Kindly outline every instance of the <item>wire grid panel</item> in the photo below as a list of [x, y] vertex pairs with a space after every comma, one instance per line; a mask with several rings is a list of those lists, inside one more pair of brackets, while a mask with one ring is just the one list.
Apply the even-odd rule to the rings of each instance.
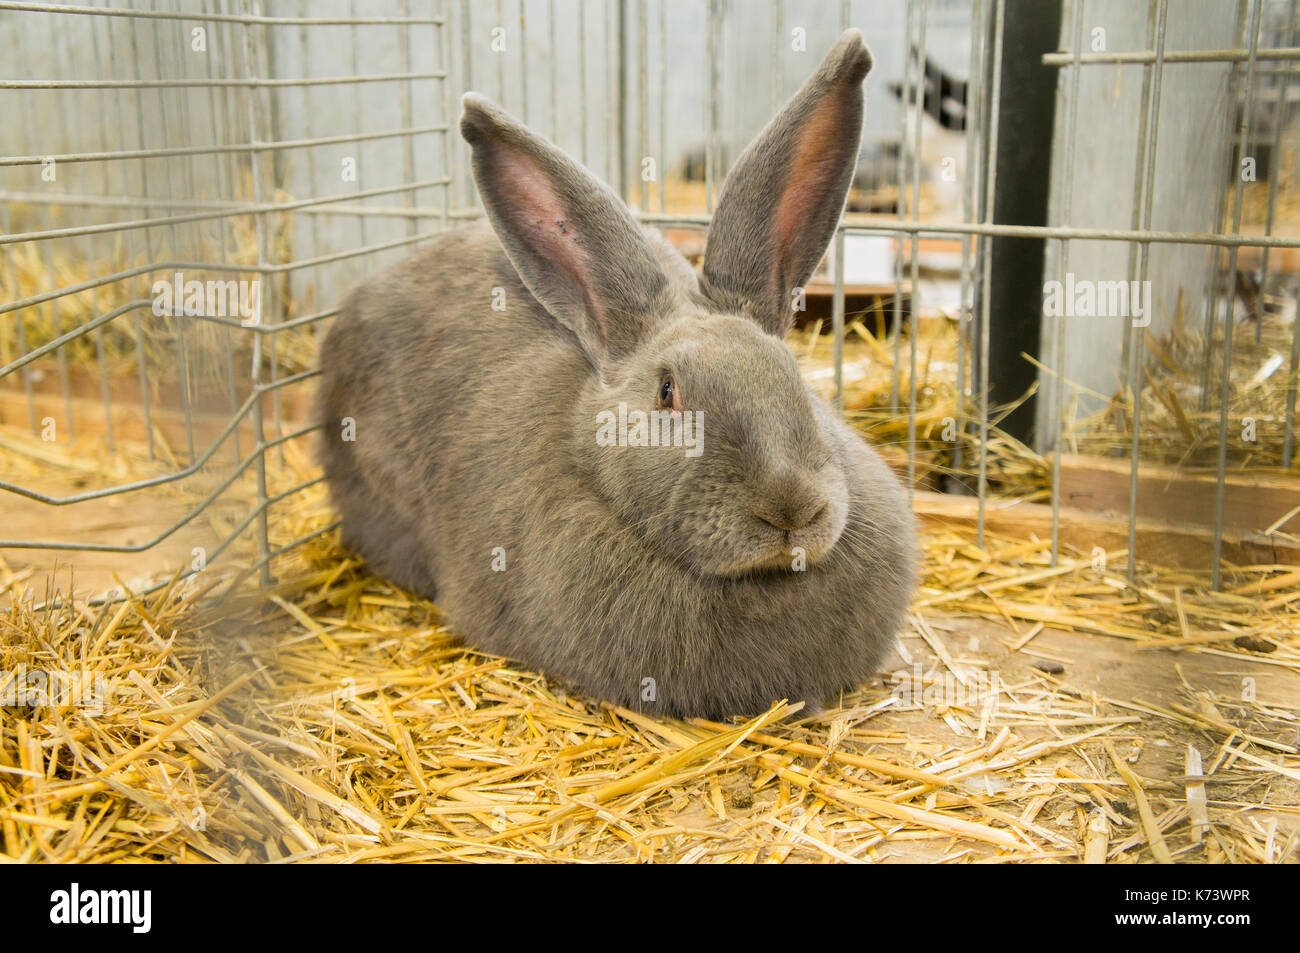
[[[38, 286], [2, 307], [14, 330], [0, 364], [0, 387], [19, 388], [34, 432], [51, 416], [73, 436], [97, 414], [108, 445], [133, 419], [150, 445], [165, 421], [181, 420], [182, 458], [173, 472], [149, 481], [54, 497], [37, 486], [0, 485], [30, 499], [61, 506], [207, 473], [220, 463], [230, 481], [254, 472], [260, 499], [225, 542], [252, 529], [264, 571], [269, 563], [268, 510], [303, 488], [269, 494], [267, 452], [311, 428], [287, 426], [313, 372], [312, 332], [348, 285], [429, 236], [478, 214], [464, 146], [453, 131], [457, 94], [470, 87], [487, 93], [608, 179], [647, 223], [705, 229], [727, 167], [744, 144], [771, 110], [806, 76], [807, 59], [792, 54], [791, 36], [802, 29], [807, 50], [823, 49], [844, 25], [865, 24], [878, 64], [901, 80], [897, 104], [879, 88], [869, 93], [866, 151], [893, 149], [873, 167], [873, 179], [897, 189], [892, 215], [846, 218], [834, 238], [832, 322], [836, 400], [843, 395], [846, 239], [858, 235], [886, 236], [907, 252], [894, 256], [892, 410], [907, 417], [908, 486], [915, 484], [918, 441], [917, 336], [904, 334], [903, 287], [918, 287], [921, 239], [950, 239], [961, 245], [957, 380], [962, 428], [975, 432], [973, 462], [953, 448], [953, 471], [970, 471], [983, 534], [989, 489], [988, 342], [998, 327], [987, 295], [992, 237], [1046, 238], [1068, 266], [1068, 249], [1103, 243], [1132, 249], [1124, 280], [1147, 273], [1151, 247], [1204, 247], [1214, 270], [1231, 273], [1239, 247], [1298, 248], [1300, 239], [1271, 232], [1247, 236], [1223, 213], [1198, 228], [1162, 228], [1150, 199], [1169, 177], [1157, 160], [1162, 74], [1168, 64], [1228, 70], [1236, 124], [1217, 146], [1225, 164], [1252, 140], [1255, 95], [1264, 74], [1287, 77], [1296, 62], [1294, 6], [1279, 30], [1265, 30], [1289, 0], [1244, 0], [1233, 44], [1166, 50], [1171, 3], [1148, 0], [1144, 31], [1118, 53], [1087, 49], [1084, 27], [1113, 10], [1111, 0], [1066, 0], [1060, 50], [1043, 58], [1060, 76], [1053, 186], [1064, 196], [1085, 131], [1078, 122], [1081, 75], [1119, 67], [1141, 77], [1134, 167], [1115, 177], [1134, 186], [1131, 219], [1087, 225], [1059, 196], [1047, 227], [995, 222], [996, 169], [984, 157], [997, 154], [1007, 0], [743, 4], [689, 0], [553, 3], [527, 0], [394, 5], [375, 17], [353, 2], [321, 15], [317, 4], [300, 3], [296, 15], [265, 16], [256, 3], [212, 0], [197, 13], [118, 5], [83, 7], [0, 1], [18, 78], [0, 84], [27, 148], [2, 158], [5, 267]], [[925, 217], [919, 199], [928, 133], [903, 108], [926, 83], [927, 57], [942, 45], [967, 68], [960, 212], [945, 221]], [[208, 281], [257, 282], [258, 317], [188, 305], [180, 293], [167, 313], [154, 314], [156, 281], [175, 275]], [[671, 209], [665, 179], [639, 178], [645, 156], [661, 165], [699, 153], [703, 198], [689, 213]], [[1045, 391], [1057, 397], [1042, 438], [1043, 449], [1059, 449], [1062, 373], [1070, 349], [1045, 320]], [[1141, 393], [1140, 337], [1129, 329], [1121, 367], [1128, 390]], [[95, 548], [80, 541], [0, 539], [0, 547]], [[1213, 278], [1196, 306], [1209, 328], [1217, 319]], [[1218, 476], [1222, 487], [1228, 401], [1221, 400]], [[1135, 487], [1143, 428], [1134, 421], [1130, 457]], [[112, 262], [82, 276], [62, 266], [69, 260]], [[1054, 542], [1060, 517], [1059, 469], [1052, 484]], [[55, 56], [30, 57], [31, 39], [45, 37]], [[1294, 431], [1294, 387], [1278, 418]], [[1231, 331], [1207, 359], [1232, 358]], [[163, 538], [104, 548], [113, 552], [145, 550]], [[762, 96], [744, 78], [764, 68]], [[135, 395], [121, 387], [121, 365], [131, 371]], [[1217, 547], [1223, 534], [1221, 498], [1214, 523]]]
[[[1146, 315], [1105, 331], [1060, 314], [1043, 316], [1044, 359], [1053, 376], [1044, 382], [1043, 443], [1052, 452], [1053, 550], [1058, 551], [1067, 382], [1087, 375], [1087, 348], [1106, 356], [1125, 396], [1128, 464], [1128, 578], [1134, 580], [1138, 557], [1139, 465], [1152, 441], [1142, 399], [1154, 391], [1161, 403], [1176, 402], [1150, 378], [1148, 348], [1185, 319], [1199, 329], [1200, 351], [1192, 357], [1200, 386], [1191, 391], [1203, 416], [1214, 420], [1212, 437], [1214, 475], [1212, 585], [1221, 586], [1225, 535], [1225, 496], [1227, 471], [1252, 467], [1290, 469], [1293, 463], [1297, 364], [1300, 360], [1300, 333], [1293, 319], [1287, 342], [1264, 363], [1265, 377], [1284, 368], [1284, 386], [1268, 391], [1233, 385], [1234, 351], [1242, 351], [1237, 306], [1242, 283], [1254, 276], [1260, 290], [1253, 320], [1254, 353], [1265, 354], [1263, 302], [1269, 287], [1270, 251], [1295, 246], [1295, 229], [1274, 230], [1280, 187], [1292, 179], [1295, 144], [1290, 88], [1297, 58], [1297, 4], [1292, 0], [1254, 0], [1191, 13], [1184, 5], [1158, 0], [1117, 12], [1129, 22], [1125, 48], [1109, 51], [1095, 40], [1099, 3], [1073, 0], [1065, 5], [1061, 51], [1043, 57], [1046, 65], [1061, 67], [1053, 186], [1054, 226], [1044, 276], [1064, 286], [1076, 270], [1087, 275], [1101, 269], [1147, 290]], [[1125, 200], [1117, 210], [1130, 218], [1124, 244], [1100, 242], [1124, 229], [1078, 227], [1106, 214], [1095, 206], [1097, 171], [1077, 169], [1098, 152], [1096, 103], [1116, 87], [1117, 69], [1127, 79], [1132, 128], [1102, 140], [1118, 155], [1131, 148], [1131, 166], [1113, 175], [1129, 177], [1114, 190]], [[1256, 162], [1267, 162], [1266, 180], [1253, 187], [1260, 198], [1267, 192], [1267, 215], [1244, 219], [1247, 184], [1254, 182]], [[1258, 273], [1240, 257], [1248, 248], [1263, 261]], [[1279, 514], [1260, 514], [1260, 528]], [[1293, 280], [1286, 292], [1294, 308]]]
[[209, 0], [199, 9], [0, 3], [9, 77], [0, 84], [5, 114], [19, 126], [5, 140], [25, 147], [3, 157], [0, 213], [7, 299], [0, 307], [0, 409], [7, 424], [24, 419], [36, 434], [54, 442], [95, 435], [110, 449], [126, 436], [147, 442], [149, 454], [172, 465], [149, 479], [56, 494], [45, 484], [0, 483], [4, 493], [62, 508], [128, 494], [147, 508], [149, 490], [202, 478], [203, 499], [148, 539], [98, 543], [78, 539], [0, 538], [0, 547], [129, 553], [149, 550], [194, 520], [239, 478], [255, 473], [259, 500], [205, 558], [210, 561], [251, 530], [263, 574], [269, 573], [268, 509], [287, 504], [314, 480], [269, 495], [266, 476], [269, 452], [313, 429], [303, 422], [314, 370], [314, 325], [334, 314], [338, 289], [447, 227], [452, 214], [447, 20], [440, 5], [400, 3], [390, 16], [365, 15], [354, 2], [340, 15], [320, 16], [318, 4], [300, 2], [295, 15], [268, 16], [251, 0]]
[[[1270, 250], [1300, 248], [1296, 233], [1273, 230], [1281, 173], [1275, 169], [1268, 179], [1267, 218], [1258, 228], [1243, 230], [1244, 176], [1237, 167], [1261, 143], [1259, 107], [1267, 92], [1273, 93], [1272, 153], [1280, 161], [1284, 134], [1295, 149], [1287, 89], [1297, 61], [1297, 4], [1291, 0], [1250, 0], [1220, 9], [1237, 20], [1218, 45], [1196, 45], [1200, 19], [1189, 6], [1160, 0], [1137, 6], [1102, 0], [1064, 0], [1060, 50], [1042, 56], [1044, 65], [1058, 68], [1057, 128], [1053, 148], [1053, 221], [1047, 225], [1010, 225], [995, 220], [996, 164], [1002, 123], [1002, 81], [1009, 0], [973, 0], [966, 151], [969, 158], [960, 220], [926, 221], [917, 202], [923, 139], [919, 125], [904, 133], [898, 183], [900, 197], [896, 224], [846, 217], [834, 241], [842, 249], [845, 235], [893, 235], [913, 251], [897, 257], [892, 407], [908, 416], [908, 486], [916, 472], [918, 437], [916, 378], [918, 336], [907, 335], [907, 357], [901, 356], [902, 261], [910, 261], [911, 286], [916, 287], [919, 265], [915, 242], [925, 237], [962, 239], [958, 391], [968, 399], [962, 424], [976, 432], [973, 488], [978, 499], [978, 538], [983, 541], [990, 491], [989, 345], [1000, 329], [990, 293], [991, 238], [1050, 239], [1046, 281], [1067, 279], [1070, 246], [1125, 248], [1127, 261], [1098, 276], [1102, 281], [1148, 282], [1154, 249], [1204, 249], [1204, 288], [1187, 287], [1187, 308], [1202, 321], [1201, 407], [1215, 415], [1212, 586], [1222, 585], [1228, 455], [1235, 450], [1234, 470], [1250, 466], [1253, 446], [1241, 447], [1232, 432], [1246, 421], [1267, 421], [1284, 471], [1294, 463], [1297, 374], [1300, 357], [1300, 323], [1292, 320], [1286, 357], [1272, 356], [1266, 367], [1286, 367], [1285, 386], [1262, 398], [1232, 390], [1234, 304], [1233, 285], [1242, 248], [1261, 250], [1266, 280]], [[1051, 512], [1054, 562], [1060, 551], [1064, 391], [1073, 359], [1097, 347], [1098, 325], [1085, 326], [1073, 349], [1066, 346], [1068, 318], [1048, 315], [1041, 316], [1044, 350], [1042, 390], [1054, 397], [1040, 423], [1039, 446], [1052, 453]], [[1146, 435], [1140, 412], [1147, 379], [1145, 324], [1134, 320], [1118, 323], [1123, 354], [1108, 367], [1134, 411], [1127, 422], [1129, 467], [1127, 575], [1136, 577], [1139, 481]], [[1100, 71], [1105, 95], [1117, 87], [1116, 68], [1141, 90], [1130, 131], [1136, 140], [1130, 169], [1115, 162], [1114, 111], [1089, 127], [1080, 120], [1081, 76]], [[1088, 196], [1095, 210], [1121, 210], [1129, 220], [1089, 222], [1069, 201], [1075, 190], [1075, 158], [1104, 153], [1105, 173]], [[1187, 171], [1204, 163], [1221, 172], [1196, 199], [1217, 190], [1217, 209], [1195, 227], [1168, 214], [1188, 202]], [[1203, 99], [1178, 102], [1162, 82], [1166, 68], [1223, 73]], [[1098, 51], [1084, 27], [1123, 19], [1137, 15], [1138, 27], [1117, 39], [1128, 49]], [[927, 2], [910, 3], [904, 49], [926, 50]], [[843, 273], [833, 270], [837, 396], [842, 385]], [[1199, 135], [1160, 153], [1160, 131], [1173, 119], [1190, 117]], [[913, 51], [904, 88], [921, 76]], [[899, 394], [901, 368], [907, 367], [908, 394]], [[1212, 135], [1219, 114], [1226, 116], [1223, 135]], [[954, 470], [961, 470], [959, 448], [954, 449]], [[1166, 42], [1177, 31], [1184, 47]]]
[[[1011, 225], [995, 217], [1000, 129], [1011, 118], [1003, 115], [1002, 72], [1011, 50], [1004, 50], [1010, 0], [972, 0], [970, 18], [964, 179], [960, 215], [940, 221], [921, 214], [923, 126], [903, 124], [898, 144], [896, 221], [847, 215], [835, 237], [832, 276], [836, 403], [843, 394], [845, 283], [842, 265], [847, 235], [892, 236], [906, 252], [895, 255], [892, 410], [907, 415], [907, 486], [914, 489], [918, 458], [918, 334], [903, 334], [904, 262], [912, 290], [920, 277], [919, 241], [926, 238], [961, 239], [957, 392], [965, 397], [959, 429], [973, 429], [976, 460], [963, 466], [960, 442], [953, 449], [953, 472], [974, 469], [969, 483], [978, 500], [978, 538], [983, 541], [990, 493], [990, 339], [1006, 331], [989, 295], [992, 238], [1049, 239], [1041, 318], [1044, 404], [1037, 445], [1052, 454], [1051, 511], [1053, 560], [1059, 557], [1067, 377], [1106, 335], [1119, 338], [1117, 351], [1103, 369], [1133, 410], [1124, 424], [1129, 466], [1127, 576], [1137, 577], [1140, 464], [1151, 439], [1141, 413], [1148, 372], [1148, 316], [1122, 315], [1108, 326], [1080, 323], [1071, 343], [1068, 318], [1047, 313], [1048, 282], [1068, 280], [1069, 248], [1119, 248], [1121, 261], [1088, 278], [1094, 283], [1147, 285], [1168, 262], [1202, 253], [1204, 282], [1188, 282], [1163, 301], [1166, 326], [1186, 307], [1201, 325], [1199, 404], [1218, 421], [1206, 441], [1214, 450], [1215, 497], [1212, 508], [1212, 586], [1221, 586], [1225, 535], [1225, 494], [1230, 452], [1233, 470], [1261, 466], [1256, 448], [1267, 445], [1283, 471], [1293, 466], [1300, 322], [1292, 320], [1284, 355], [1272, 355], [1264, 367], [1284, 370], [1284, 386], [1261, 396], [1233, 385], [1235, 304], [1241, 249], [1263, 252], [1261, 285], [1267, 283], [1270, 251], [1300, 247], [1295, 230], [1274, 230], [1284, 146], [1296, 150], [1288, 88], [1297, 63], [1297, 4], [1291, 0], [1250, 0], [1205, 11], [1168, 0], [1131, 4], [1108, 0], [1063, 0], [1060, 49], [1042, 56], [1043, 65], [1057, 68], [1059, 98], [1050, 177], [1055, 191], [1049, 225]], [[948, 4], [915, 0], [907, 5], [900, 49], [906, 51], [901, 100], [928, 80], [921, 67], [931, 48], [932, 16]], [[1270, 139], [1274, 165], [1267, 179], [1267, 219], [1243, 228], [1245, 175], [1237, 169]], [[727, 50], [716, 42], [716, 17], [709, 22], [707, 183], [719, 182], [715, 78]], [[1076, 152], [1102, 166], [1084, 200], [1071, 206], [1076, 187]], [[644, 221], [705, 225], [708, 217], [642, 213]], [[1266, 442], [1237, 440], [1233, 432], [1261, 423], [1269, 429]], [[842, 22], [872, 22], [859, 3], [840, 5]], [[1136, 103], [1130, 114], [1114, 109], [1113, 90], [1122, 86]], [[1117, 149], [1116, 122], [1126, 123], [1132, 152]], [[1267, 138], [1259, 106], [1270, 97], [1274, 106]], [[773, 22], [789, 24], [789, 4], [774, 3]], [[1101, 22], [1116, 27], [1111, 49], [1096, 31]], [[772, 62], [780, 64], [785, 37], [777, 26]], [[1107, 107], [1081, 120], [1080, 102]], [[1171, 150], [1168, 140], [1180, 121], [1183, 135]], [[872, 30], [873, 46], [891, 42]], [[1165, 86], [1166, 69], [1178, 75]], [[1255, 320], [1256, 345], [1263, 321]]]

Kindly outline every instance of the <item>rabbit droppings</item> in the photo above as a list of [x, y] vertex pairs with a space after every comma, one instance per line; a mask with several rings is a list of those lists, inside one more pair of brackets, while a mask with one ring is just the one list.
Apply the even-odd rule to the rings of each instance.
[[792, 307], [834, 233], [854, 170], [861, 134], [864, 79], [873, 63], [858, 31], [848, 30], [815, 73], [737, 161], [721, 192], [699, 275], [657, 231], [639, 226], [621, 199], [580, 165], [477, 94], [464, 95], [460, 132], [470, 145], [487, 222], [442, 234], [414, 257], [351, 290], [323, 346], [319, 417], [324, 426], [323, 461], [346, 541], [376, 572], [438, 601], [454, 630], [472, 645], [527, 663], [611, 702], [665, 715], [714, 717], [755, 713], [784, 698], [819, 708], [871, 676], [893, 646], [915, 579], [915, 525], [899, 483], [877, 454], [804, 384], [785, 336], [793, 324]]

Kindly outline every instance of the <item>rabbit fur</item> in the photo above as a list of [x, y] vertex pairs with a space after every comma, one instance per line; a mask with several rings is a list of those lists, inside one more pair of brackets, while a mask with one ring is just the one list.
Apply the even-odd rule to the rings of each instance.
[[[836, 229], [858, 153], [869, 52], [857, 30], [846, 31], [813, 76], [741, 156], [723, 185], [699, 275], [657, 231], [639, 226], [619, 197], [578, 164], [479, 95], [465, 94], [461, 126], [488, 221], [444, 233], [411, 258], [351, 290], [322, 347], [318, 404], [323, 462], [346, 541], [381, 575], [438, 601], [453, 629], [473, 646], [524, 662], [610, 702], [664, 715], [717, 717], [756, 713], [785, 698], [820, 708], [872, 675], [892, 648], [914, 586], [914, 521], [899, 483], [875, 452], [805, 385], [784, 336], [792, 325], [792, 304]], [[601, 445], [597, 425], [662, 402], [674, 427], [695, 414], [698, 451], [665, 446]]]

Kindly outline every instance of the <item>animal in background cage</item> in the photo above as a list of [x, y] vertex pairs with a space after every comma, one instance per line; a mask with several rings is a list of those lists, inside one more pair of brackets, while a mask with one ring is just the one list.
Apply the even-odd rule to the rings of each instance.
[[448, 233], [419, 255], [353, 290], [323, 346], [320, 410], [325, 468], [345, 537], [375, 569], [440, 602], [459, 632], [474, 644], [538, 666], [619, 704], [677, 715], [757, 714], [781, 696], [820, 708], [872, 675], [892, 646], [914, 581], [914, 529], [904, 494], [891, 471], [804, 381], [785, 338], [793, 323], [794, 305], [839, 221], [862, 134], [863, 84], [872, 60], [857, 30], [847, 31], [812, 77], [737, 161], [721, 191], [700, 278], [656, 230], [643, 230], [614, 194], [579, 165], [480, 96], [466, 95], [460, 129], [473, 148], [473, 172], [495, 236], [478, 226]]

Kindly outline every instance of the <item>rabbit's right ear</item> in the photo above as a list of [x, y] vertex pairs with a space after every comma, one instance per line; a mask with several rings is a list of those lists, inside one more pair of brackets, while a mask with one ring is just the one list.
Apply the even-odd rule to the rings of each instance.
[[472, 93], [464, 95], [460, 131], [472, 149], [472, 171], [489, 220], [513, 266], [531, 293], [562, 324], [574, 332], [595, 366], [633, 349], [663, 307], [668, 283], [647, 241], [625, 204], [608, 188], [559, 149], [542, 140], [487, 99]]
[[825, 251], [841, 215], [858, 156], [863, 116], [863, 81], [873, 62], [858, 30], [846, 30], [817, 71], [741, 155], [727, 177], [708, 234], [700, 289], [719, 307], [746, 312], [768, 332], [783, 337], [793, 324], [792, 293], [805, 284]]

